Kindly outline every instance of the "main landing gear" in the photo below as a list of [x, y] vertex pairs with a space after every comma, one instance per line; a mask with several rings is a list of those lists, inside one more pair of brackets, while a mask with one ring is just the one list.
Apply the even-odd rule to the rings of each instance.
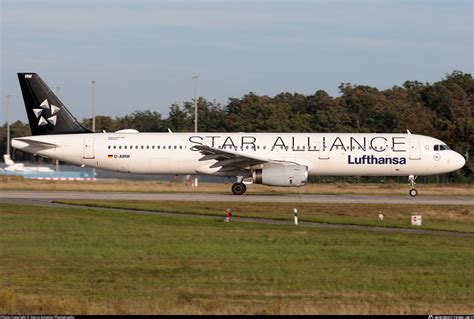
[[414, 186], [416, 184], [415, 182], [416, 176], [410, 174], [408, 178], [410, 186], [409, 194], [412, 198], [413, 197], [417, 196], [418, 193]]
[[245, 193], [246, 191], [246, 186], [243, 182], [242, 184], [243, 178], [244, 177], [238, 176], [237, 179], [237, 181], [233, 184], [231, 189], [233, 194], [236, 195], [241, 195]]

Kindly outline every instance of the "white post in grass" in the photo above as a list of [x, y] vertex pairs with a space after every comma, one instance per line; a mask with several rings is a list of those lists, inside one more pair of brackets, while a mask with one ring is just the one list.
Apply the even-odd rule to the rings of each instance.
[[294, 224], [297, 225], [298, 225], [298, 212], [297, 208], [294, 208]]

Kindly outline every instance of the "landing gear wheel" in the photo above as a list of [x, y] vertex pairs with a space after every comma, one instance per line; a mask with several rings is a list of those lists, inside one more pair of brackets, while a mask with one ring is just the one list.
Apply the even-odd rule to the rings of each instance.
[[408, 178], [410, 187], [409, 194], [412, 198], [413, 197], [417, 196], [417, 190], [415, 188], [415, 184], [416, 176], [414, 175], [409, 175]]
[[232, 193], [235, 195], [241, 195], [245, 193], [246, 189], [246, 188], [245, 184], [236, 182], [238, 183], [236, 183], [233, 184], [231, 190], [232, 188]]

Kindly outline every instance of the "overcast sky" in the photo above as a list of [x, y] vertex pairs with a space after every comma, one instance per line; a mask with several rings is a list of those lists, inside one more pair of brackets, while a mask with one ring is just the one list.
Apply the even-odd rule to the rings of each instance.
[[405, 1], [195, 1], [43, 1], [1, 0], [1, 124], [5, 121], [5, 95], [11, 94], [10, 121], [18, 120], [27, 121], [16, 72], [37, 72], [55, 92], [58, 86], [60, 99], [77, 118], [91, 117], [91, 80], [96, 80], [96, 114], [120, 116], [139, 110], [158, 111], [166, 117], [171, 104], [192, 99], [194, 94], [192, 75], [199, 75], [197, 95], [225, 104], [228, 97], [241, 97], [249, 91], [272, 96], [283, 91], [310, 94], [321, 88], [334, 96], [338, 95], [338, 85], [343, 82], [368, 85], [383, 89], [402, 84], [406, 79], [433, 83], [454, 70], [473, 73], [473, 1], [445, 0]]

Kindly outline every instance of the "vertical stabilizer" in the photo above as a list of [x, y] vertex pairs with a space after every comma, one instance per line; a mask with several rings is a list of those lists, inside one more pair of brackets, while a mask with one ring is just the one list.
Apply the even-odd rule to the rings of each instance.
[[18, 77], [32, 134], [33, 135], [63, 134], [74, 133], [92, 133], [88, 129], [84, 128], [74, 117], [41, 78], [37, 73], [18, 73]]

